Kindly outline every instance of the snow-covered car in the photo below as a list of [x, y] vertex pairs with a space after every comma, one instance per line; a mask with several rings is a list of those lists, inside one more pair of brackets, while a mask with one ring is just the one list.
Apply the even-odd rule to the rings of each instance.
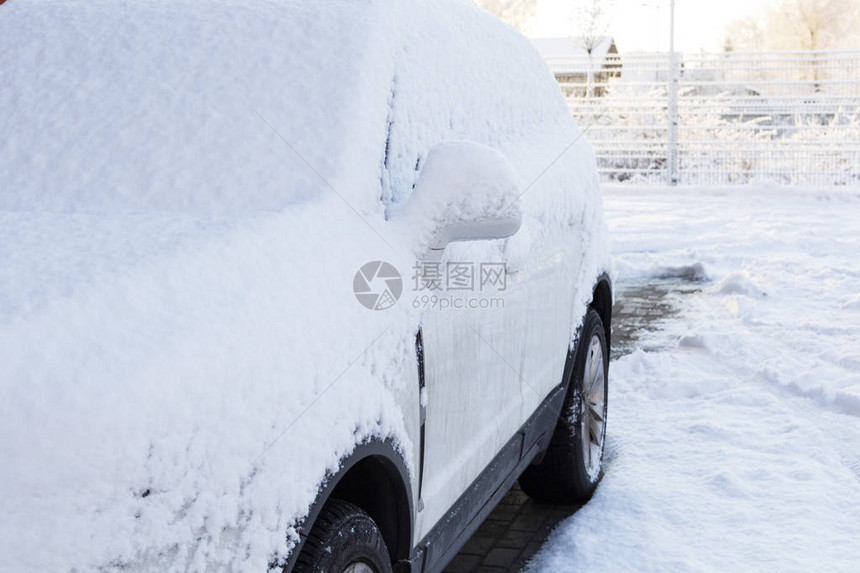
[[0, 182], [0, 568], [21, 571], [440, 571], [516, 480], [535, 498], [564, 501], [589, 498], [600, 477], [605, 426], [612, 295], [608, 243], [593, 155], [546, 66], [526, 39], [466, 1], [112, 2], [11, 2], [0, 7]]

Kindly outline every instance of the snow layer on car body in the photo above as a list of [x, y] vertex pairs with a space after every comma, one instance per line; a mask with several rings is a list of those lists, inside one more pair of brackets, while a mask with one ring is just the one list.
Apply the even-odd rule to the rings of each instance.
[[[412, 253], [386, 225], [384, 205], [405, 201], [411, 183], [386, 181], [385, 154], [426, 153], [420, 125], [449, 120], [451, 140], [477, 139], [507, 155], [532, 221], [503, 246], [515, 265], [528, 266], [530, 251], [563, 225], [579, 237], [583, 255], [576, 284], [590, 284], [607, 266], [608, 252], [591, 152], [571, 121], [558, 92], [527, 88], [550, 74], [525, 40], [465, 2], [438, 2], [255, 2], [7, 3], [0, 21], [0, 45], [7, 61], [0, 71], [0, 133], [0, 364], [0, 457], [5, 461], [0, 486], [4, 506], [0, 529], [0, 565], [25, 570], [110, 569], [261, 570], [296, 543], [294, 525], [308, 512], [320, 482], [357, 443], [372, 436], [393, 438], [410, 466], [417, 457], [407, 429], [419, 413], [413, 339], [418, 318], [403, 304], [386, 313], [368, 312], [356, 303], [350, 290], [354, 272], [365, 261], [384, 259], [410, 269]], [[498, 88], [499, 101], [464, 101], [457, 110], [443, 107], [465, 81], [485, 81]], [[424, 90], [437, 100], [425, 109], [391, 109], [392, 90]], [[398, 68], [408, 50], [422, 50], [438, 67]], [[469, 115], [476, 105], [507, 120], [504, 132]], [[387, 141], [391, 118], [416, 125], [402, 141]], [[570, 323], [580, 320], [591, 292], [577, 290]], [[513, 61], [534, 74], [520, 78], [503, 73]], [[491, 58], [495, 66], [478, 68], [468, 54]], [[429, 30], [449, 30], [450, 38], [435, 38]], [[448, 70], [463, 66], [457, 79], [441, 73]], [[415, 404], [414, 411], [400, 411], [398, 403]], [[325, 394], [326, 409], [312, 407]]]

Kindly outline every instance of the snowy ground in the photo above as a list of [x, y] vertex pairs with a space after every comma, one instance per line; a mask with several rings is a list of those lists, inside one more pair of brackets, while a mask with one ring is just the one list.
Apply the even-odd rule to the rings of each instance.
[[611, 366], [610, 414], [605, 477], [593, 500], [559, 526], [526, 571], [856, 571], [860, 560], [860, 222], [860, 192], [792, 191], [774, 188], [723, 190], [656, 190], [611, 187], [605, 191], [605, 203], [619, 274], [615, 290], [622, 304], [625, 290], [649, 294], [664, 315], [655, 330], [638, 332], [639, 341]]

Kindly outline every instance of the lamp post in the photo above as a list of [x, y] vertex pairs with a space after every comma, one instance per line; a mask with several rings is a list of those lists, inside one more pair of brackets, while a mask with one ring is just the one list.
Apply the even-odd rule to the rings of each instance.
[[[669, 52], [668, 56], [667, 85], [668, 104], [667, 109], [667, 160], [666, 183], [671, 186], [677, 185], [679, 168], [678, 153], [678, 130], [679, 126], [678, 111], [678, 93], [681, 67], [675, 52], [675, 0], [669, 0], [670, 17], [669, 30]], [[657, 46], [658, 54], [660, 49], [659, 33], [661, 17], [660, 13], [663, 0], [657, 0], [653, 2], [647, 1], [640, 2], [642, 6], [648, 6], [657, 8], [657, 17], [658, 21], [657, 32], [658, 37]], [[655, 72], [655, 80], [659, 82], [659, 54], [658, 63]]]

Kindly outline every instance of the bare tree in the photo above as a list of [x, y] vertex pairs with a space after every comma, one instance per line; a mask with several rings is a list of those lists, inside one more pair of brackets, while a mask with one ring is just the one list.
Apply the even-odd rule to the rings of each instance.
[[536, 9], [536, 4], [537, 0], [473, 0], [480, 6], [489, 12], [512, 25], [525, 34], [530, 19], [534, 17]]
[[725, 30], [725, 44], [736, 50], [812, 50], [854, 48], [860, 47], [858, 32], [860, 28], [860, 4], [855, 0], [781, 0], [764, 11], [760, 17], [750, 17], [730, 23]]
[[607, 32], [609, 24], [608, 13], [610, 7], [608, 0], [576, 0], [572, 17], [572, 29], [580, 40], [582, 46], [590, 55], [603, 37]]
[[582, 47], [588, 54], [587, 89], [586, 94], [589, 98], [593, 93], [594, 73], [593, 52], [606, 34], [609, 26], [609, 20], [608, 16], [610, 0], [575, 0], [572, 16], [572, 29], [577, 36]]

